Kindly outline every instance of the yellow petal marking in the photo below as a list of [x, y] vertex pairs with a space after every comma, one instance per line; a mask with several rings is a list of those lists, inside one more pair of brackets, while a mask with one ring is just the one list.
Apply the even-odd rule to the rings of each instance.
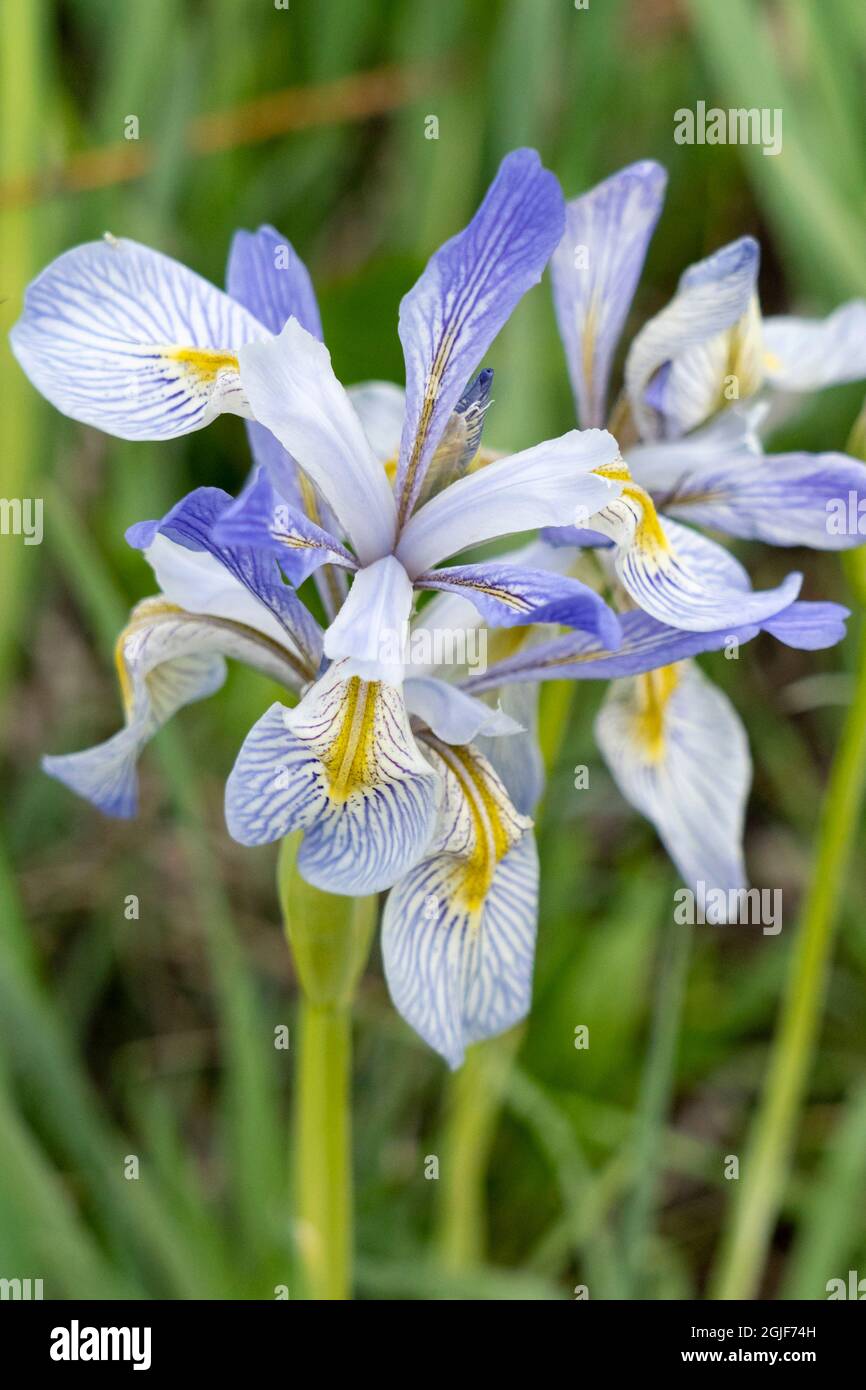
[[520, 838], [522, 831], [506, 824], [500, 802], [482, 764], [469, 746], [451, 746], [430, 740], [456, 779], [464, 796], [473, 826], [473, 841], [470, 853], [455, 867], [454, 896], [477, 920], [499, 863]]
[[166, 359], [177, 363], [189, 373], [203, 383], [213, 383], [222, 370], [238, 371], [239, 367], [237, 355], [225, 350], [201, 348], [178, 348], [166, 351], [163, 355]]
[[592, 471], [597, 475], [627, 484], [620, 493], [620, 498], [628, 500], [637, 514], [634, 542], [640, 549], [650, 553], [656, 559], [663, 554], [671, 553], [672, 547], [662, 527], [653, 501], [648, 492], [632, 480], [627, 464], [621, 459], [612, 464], [602, 466]]
[[378, 781], [375, 754], [375, 733], [376, 703], [379, 691], [379, 682], [367, 682], [358, 677], [352, 677], [347, 683], [340, 726], [334, 741], [321, 757], [329, 782], [328, 795], [335, 804], [344, 804], [353, 793], [370, 791]]
[[636, 695], [635, 736], [649, 762], [657, 763], [662, 760], [665, 750], [665, 723], [667, 704], [679, 682], [678, 666], [674, 664], [645, 673], [636, 678]]

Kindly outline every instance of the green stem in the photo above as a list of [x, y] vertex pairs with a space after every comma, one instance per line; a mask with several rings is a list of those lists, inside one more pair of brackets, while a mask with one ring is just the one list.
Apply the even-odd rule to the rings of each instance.
[[297, 858], [302, 836], [294, 833], [281, 843], [277, 878], [285, 932], [301, 987], [299, 1059], [297, 1065], [293, 1159], [299, 1253], [304, 1273], [305, 1297], [315, 1300], [344, 1300], [351, 1297], [352, 1235], [351, 1124], [351, 1005], [375, 932], [378, 905], [376, 896], [357, 899], [327, 894], [307, 883], [298, 871]]
[[451, 1273], [467, 1271], [481, 1264], [485, 1256], [486, 1235], [484, 1209], [486, 1171], [508, 1074], [522, 1035], [522, 1029], [513, 1029], [504, 1035], [488, 1040], [468, 1049], [463, 1067], [451, 1078], [447, 1089], [437, 1242], [442, 1266]]
[[350, 1117], [351, 1021], [349, 1006], [321, 1007], [303, 995], [300, 1006], [300, 1054], [297, 1076], [296, 1137], [296, 1205], [300, 1249], [306, 1277], [306, 1297], [317, 1300], [344, 1300], [350, 1297], [352, 1248], [351, 1121]]
[[797, 933], [763, 1092], [746, 1151], [744, 1174], [727, 1240], [723, 1246], [710, 1296], [717, 1299], [749, 1299], [756, 1295], [790, 1165], [797, 1118], [810, 1068], [825, 994], [837, 910], [859, 816], [866, 777], [866, 633], [861, 638], [857, 679], [853, 700], [847, 714], [820, 815], [814, 872]]

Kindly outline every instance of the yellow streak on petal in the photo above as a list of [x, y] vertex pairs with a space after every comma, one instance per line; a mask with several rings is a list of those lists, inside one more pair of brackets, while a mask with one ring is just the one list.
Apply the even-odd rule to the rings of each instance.
[[637, 677], [637, 709], [635, 719], [635, 736], [647, 760], [653, 763], [661, 762], [665, 751], [665, 721], [667, 705], [679, 682], [678, 665], [670, 665], [641, 675]]
[[627, 464], [621, 459], [612, 464], [601, 466], [593, 471], [596, 475], [628, 484], [621, 489], [620, 497], [631, 501], [639, 512], [634, 535], [634, 543], [641, 549], [648, 552], [656, 559], [673, 549], [662, 527], [652, 497], [641, 487], [632, 481]]
[[125, 714], [130, 714], [134, 696], [132, 681], [125, 659], [125, 649], [127, 640], [143, 627], [149, 626], [154, 619], [183, 612], [182, 608], [157, 598], [142, 600], [132, 611], [129, 622], [119, 635], [115, 643], [114, 658]]
[[393, 487], [396, 477], [398, 465], [398, 455], [394, 454], [385, 460], [383, 464], [384, 470], [389, 482]]
[[168, 360], [178, 364], [201, 382], [206, 383], [214, 382], [222, 370], [239, 371], [239, 366], [236, 354], [224, 350], [189, 347], [169, 350], [162, 355]]
[[439, 750], [462, 789], [472, 821], [474, 833], [472, 851], [456, 870], [455, 897], [474, 916], [476, 925], [499, 863], [514, 845], [519, 837], [505, 823], [499, 803], [481, 766], [468, 746], [447, 747], [439, 744]]
[[333, 803], [344, 804], [353, 793], [370, 791], [378, 782], [374, 744], [376, 703], [379, 692], [379, 682], [367, 682], [353, 676], [348, 682], [339, 730], [332, 744], [321, 758], [329, 781], [328, 794]]

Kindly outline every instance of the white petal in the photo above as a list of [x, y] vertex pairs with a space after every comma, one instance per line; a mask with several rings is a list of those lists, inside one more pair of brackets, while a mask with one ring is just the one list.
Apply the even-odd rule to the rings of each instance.
[[775, 385], [788, 391], [803, 391], [866, 378], [866, 300], [854, 300], [840, 307], [825, 319], [816, 320], [790, 316], [769, 317], [764, 323], [764, 340], [767, 378]]
[[637, 678], [614, 681], [596, 722], [598, 744], [624, 797], [654, 824], [664, 845], [690, 888], [702, 881], [709, 889], [738, 889], [746, 883], [742, 846], [745, 807], [751, 780], [751, 763], [745, 730], [729, 699], [703, 676], [695, 664], [687, 661]]
[[599, 430], [574, 431], [494, 463], [457, 481], [422, 506], [409, 520], [400, 537], [396, 553], [412, 577], [468, 547], [499, 536], [523, 532], [544, 526], [573, 525], [577, 513], [589, 516], [621, 492], [620, 484], [597, 476], [593, 470], [612, 464], [619, 456], [618, 444], [608, 432]]
[[232, 299], [178, 262], [129, 240], [112, 238], [79, 246], [59, 257], [28, 287], [22, 316], [11, 333], [12, 349], [33, 383], [62, 413], [126, 439], [171, 439], [202, 427], [223, 411], [249, 416], [250, 410], [240, 384], [236, 351], [245, 343], [270, 336], [266, 328]]
[[392, 490], [347, 394], [335, 376], [327, 348], [291, 318], [279, 336], [267, 342], [249, 343], [239, 354], [241, 378], [257, 420], [266, 426], [315, 482], [345, 529], [363, 565], [388, 554], [394, 544], [396, 512]]
[[396, 685], [402, 681], [413, 596], [412, 584], [399, 561], [391, 555], [357, 571], [348, 595], [335, 619], [325, 634], [324, 647], [326, 655], [332, 659], [349, 658], [349, 663], [344, 669], [346, 675], [360, 675], [366, 680], [386, 680]]

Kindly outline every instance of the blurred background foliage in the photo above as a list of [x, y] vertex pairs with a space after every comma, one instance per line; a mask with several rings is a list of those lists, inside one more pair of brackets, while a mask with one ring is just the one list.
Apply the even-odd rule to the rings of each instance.
[[[130, 604], [152, 590], [150, 572], [122, 534], [201, 483], [237, 491], [249, 466], [241, 421], [225, 416], [205, 431], [167, 444], [125, 444], [56, 416], [23, 378], [4, 343], [28, 279], [59, 250], [108, 230], [160, 247], [220, 284], [232, 230], [273, 221], [311, 266], [340, 379], [401, 378], [397, 304], [439, 242], [466, 223], [505, 151], [532, 143], [572, 196], [634, 158], [656, 157], [670, 169], [670, 193], [634, 308], [632, 328], [667, 299], [683, 266], [743, 232], [761, 238], [763, 307], [821, 312], [866, 288], [866, 7], [854, 0], [594, 0], [583, 10], [564, 0], [293, 0], [285, 10], [263, 0], [5, 0], [0, 15], [0, 280], [3, 495], [45, 498], [45, 544], [0, 538], [0, 691], [4, 750], [0, 890], [0, 1276], [43, 1277], [49, 1297], [266, 1298], [297, 1279], [287, 1172], [292, 1053], [274, 1049], [274, 1027], [294, 1023], [295, 989], [277, 919], [273, 849], [241, 850], [222, 826], [222, 787], [244, 733], [275, 693], [261, 677], [236, 669], [219, 697], [181, 713], [142, 760], [142, 816], [132, 824], [107, 822], [38, 770], [42, 751], [69, 751], [106, 737], [120, 722], [111, 648]], [[548, 786], [539, 836], [544, 867], [534, 1009], [523, 1033], [479, 1052], [456, 1085], [392, 1011], [376, 958], [362, 985], [355, 1040], [356, 1296], [371, 1298], [567, 1299], [584, 1282], [593, 1297], [700, 1298], [731, 1212], [724, 1156], [739, 1154], [765, 1064], [792, 938], [747, 929], [671, 931], [675, 874], [651, 832], [621, 801], [592, 743], [592, 721], [602, 690], [579, 686]], [[826, 1280], [866, 1266], [866, 1087], [866, 870], [861, 823], [794, 1166], [763, 1278], [763, 1295], [823, 1297]], [[707, 663], [748, 724], [756, 764], [747, 849], [754, 883], [784, 888], [786, 929], [806, 886], [817, 809], [850, 688], [857, 622], [847, 644], [832, 653], [800, 654], [761, 638], [736, 662]], [[497, 374], [489, 441], [517, 448], [571, 427], [573, 413], [546, 285], [523, 303], [489, 356]], [[698, 102], [783, 108], [784, 151], [674, 145], [673, 111]], [[863, 397], [855, 386], [826, 392], [780, 432], [779, 445], [841, 450]], [[848, 598], [836, 559], [741, 547], [757, 587], [803, 566], [808, 597]], [[479, 1084], [485, 1105], [458, 1120], [460, 1087]], [[439, 1155], [445, 1181], [424, 1180], [425, 1156]], [[574, 790], [574, 765], [590, 767], [590, 789]], [[140, 1157], [140, 1180], [124, 1179], [124, 1156]], [[140, 140], [123, 140], [128, 116], [139, 118]], [[589, 1050], [573, 1047], [578, 1024], [589, 1027]], [[426, 116], [438, 116], [439, 140], [425, 139]], [[139, 920], [123, 915], [130, 894], [140, 899]]]

